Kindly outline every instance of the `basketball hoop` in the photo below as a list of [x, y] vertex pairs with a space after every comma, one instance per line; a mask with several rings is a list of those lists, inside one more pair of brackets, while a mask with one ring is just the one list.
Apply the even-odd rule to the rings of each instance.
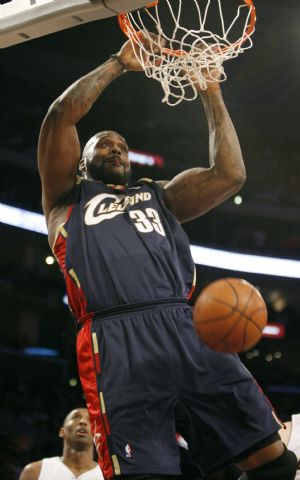
[[[199, 84], [202, 89], [206, 89], [209, 82], [221, 82], [227, 79], [223, 66], [223, 62], [236, 57], [252, 46], [251, 36], [255, 30], [256, 16], [255, 8], [252, 0], [233, 0], [222, 7], [222, 0], [158, 0], [139, 10], [118, 15], [119, 26], [130, 40], [136, 56], [147, 76], [153, 78], [161, 83], [164, 91], [163, 101], [172, 107], [184, 100], [193, 101], [198, 95], [195, 85]], [[232, 15], [232, 5], [235, 9]], [[231, 14], [230, 19], [226, 18]]]

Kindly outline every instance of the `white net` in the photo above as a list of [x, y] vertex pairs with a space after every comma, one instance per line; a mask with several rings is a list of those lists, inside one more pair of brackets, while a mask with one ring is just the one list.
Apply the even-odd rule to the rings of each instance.
[[184, 100], [194, 100], [198, 94], [195, 85], [199, 84], [205, 90], [208, 82], [223, 81], [227, 79], [223, 66], [223, 62], [236, 57], [244, 51], [252, 47], [252, 41], [250, 37], [254, 30], [255, 20], [255, 10], [251, 0], [237, 1], [231, 0], [231, 6], [226, 0], [226, 7], [222, 5], [221, 0], [161, 0], [155, 4], [141, 10], [124, 14], [119, 17], [120, 26], [124, 32], [130, 39], [136, 55], [144, 70], [146, 75], [160, 82], [164, 91], [163, 101], [172, 106], [177, 104]]

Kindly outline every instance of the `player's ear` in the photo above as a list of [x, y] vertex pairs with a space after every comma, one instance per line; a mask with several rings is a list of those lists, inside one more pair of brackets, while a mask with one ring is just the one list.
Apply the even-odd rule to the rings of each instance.
[[86, 160], [84, 156], [83, 159], [82, 157], [79, 163], [79, 171], [82, 173], [84, 173], [86, 169], [85, 160]]
[[59, 436], [60, 438], [64, 438], [65, 434], [65, 430], [64, 427], [61, 427], [59, 430]]

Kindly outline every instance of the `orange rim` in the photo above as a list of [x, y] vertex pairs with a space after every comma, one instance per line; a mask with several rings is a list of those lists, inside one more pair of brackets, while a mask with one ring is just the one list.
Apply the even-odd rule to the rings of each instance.
[[[138, 39], [141, 35], [141, 32], [136, 30], [135, 29], [132, 24], [127, 13], [123, 13], [118, 15], [118, 22], [121, 29], [125, 35], [129, 38], [136, 44]], [[235, 48], [243, 44], [251, 35], [254, 31], [256, 22], [256, 10], [252, 0], [243, 0], [248, 7], [250, 11], [250, 22], [243, 36], [231, 45]], [[181, 56], [189, 53], [184, 50], [174, 50], [166, 48], [162, 48], [162, 53], [175, 56]], [[158, 0], [146, 5], [145, 9], [153, 7], [158, 5], [159, 1]], [[222, 53], [226, 52], [231, 47], [226, 47], [220, 50]]]

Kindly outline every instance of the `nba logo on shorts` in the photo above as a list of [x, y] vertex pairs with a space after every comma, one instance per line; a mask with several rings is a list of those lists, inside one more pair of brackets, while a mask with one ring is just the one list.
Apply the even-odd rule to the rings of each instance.
[[132, 456], [132, 452], [130, 444], [126, 444], [125, 448], [126, 456], [127, 458], [131, 458]]

